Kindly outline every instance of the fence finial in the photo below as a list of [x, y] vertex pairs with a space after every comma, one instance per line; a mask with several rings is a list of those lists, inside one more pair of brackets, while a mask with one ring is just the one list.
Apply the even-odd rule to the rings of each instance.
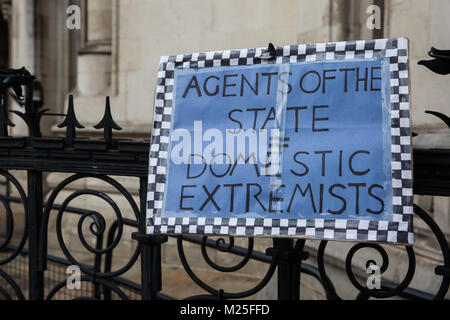
[[76, 128], [82, 129], [86, 127], [80, 124], [76, 117], [74, 110], [73, 97], [73, 95], [69, 95], [69, 99], [68, 110], [65, 119], [62, 123], [57, 126], [60, 128], [66, 128], [66, 141], [69, 147], [73, 147], [73, 142], [76, 137]]
[[431, 57], [435, 59], [427, 61], [425, 60], [419, 61], [418, 64], [426, 67], [432, 71], [438, 74], [442, 75], [446, 75], [450, 74], [450, 50], [439, 50], [433, 47], [432, 47], [429, 53], [430, 58]]
[[275, 59], [277, 56], [277, 52], [275, 46], [271, 43], [269, 43], [268, 48], [267, 50], [257, 57], [256, 58], [267, 60]]
[[106, 98], [105, 112], [103, 118], [98, 124], [93, 127], [96, 129], [104, 129], [104, 138], [106, 142], [110, 145], [112, 141], [112, 130], [122, 130], [122, 128], [114, 121], [111, 113], [110, 102], [110, 98], [108, 95]]

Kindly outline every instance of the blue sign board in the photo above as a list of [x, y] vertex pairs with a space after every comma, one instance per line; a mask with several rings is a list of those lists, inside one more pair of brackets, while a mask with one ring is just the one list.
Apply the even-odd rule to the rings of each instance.
[[403, 243], [412, 243], [412, 186], [408, 75], [408, 51], [406, 39], [379, 40], [277, 47], [277, 57], [266, 58], [264, 49], [245, 49], [162, 57], [158, 80], [154, 125], [150, 157], [148, 201], [148, 233], [153, 234], [186, 234], [288, 237]]

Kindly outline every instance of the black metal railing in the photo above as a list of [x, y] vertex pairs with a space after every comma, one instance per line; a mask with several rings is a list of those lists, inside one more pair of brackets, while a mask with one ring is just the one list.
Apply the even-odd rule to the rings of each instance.
[[[89, 299], [136, 298], [138, 293], [142, 299], [172, 299], [162, 293], [162, 265], [161, 250], [169, 238], [165, 236], [151, 236], [146, 234], [146, 205], [149, 141], [114, 139], [112, 131], [121, 129], [113, 119], [108, 97], [106, 101], [104, 117], [94, 128], [103, 131], [103, 139], [79, 139], [75, 133], [84, 126], [76, 119], [72, 96], [64, 120], [58, 127], [67, 129], [64, 137], [42, 137], [40, 127], [41, 116], [55, 116], [39, 109], [33, 103], [33, 77], [25, 69], [9, 70], [0, 71], [0, 176], [4, 177], [8, 192], [0, 195], [0, 201], [4, 208], [4, 223], [0, 223], [0, 298], [41, 300], [62, 298]], [[254, 239], [250, 238], [246, 247], [236, 246], [234, 238], [213, 240], [207, 237], [177, 236], [177, 248], [182, 267], [195, 284], [204, 290], [205, 294], [188, 298], [217, 299], [239, 299], [253, 296], [262, 290], [276, 274], [277, 280], [277, 298], [282, 299], [299, 299], [301, 274], [313, 276], [323, 288], [327, 299], [340, 299], [339, 288], [335, 288], [332, 277], [327, 274], [326, 253], [327, 241], [321, 241], [315, 255], [316, 261], [313, 265], [306, 249], [307, 240], [273, 239], [273, 245], [264, 252], [254, 251]], [[357, 299], [401, 297], [411, 299], [444, 299], [450, 284], [450, 252], [448, 242], [439, 227], [426, 211], [415, 205], [416, 217], [423, 221], [439, 244], [437, 249], [442, 255], [443, 264], [435, 267], [434, 274], [442, 278], [438, 292], [425, 292], [410, 288], [416, 269], [416, 257], [413, 247], [405, 246], [407, 273], [400, 283], [382, 282], [380, 290], [370, 290], [360, 283], [352, 268], [357, 252], [366, 248], [375, 250], [382, 258], [381, 273], [385, 272], [389, 265], [389, 250], [378, 244], [357, 243], [348, 251], [343, 268], [351, 283], [358, 292]], [[207, 266], [218, 272], [231, 273], [240, 271], [251, 261], [258, 261], [268, 265], [266, 272], [252, 288], [241, 292], [229, 292], [212, 286], [200, 275], [195, 273], [186, 256], [184, 243], [196, 243]], [[450, 150], [414, 150], [414, 190], [417, 195], [450, 196]], [[124, 196], [131, 209], [132, 218], [125, 218], [118, 204], [104, 191], [86, 188], [73, 191], [59, 204], [57, 199], [70, 184], [86, 178], [96, 179], [108, 185], [117, 193]], [[77, 235], [84, 248], [92, 255], [92, 264], [78, 260], [64, 240], [63, 218], [66, 213], [78, 217]], [[24, 112], [12, 111], [25, 121], [29, 130], [28, 137], [9, 137], [8, 128], [14, 126], [8, 117], [7, 98], [11, 88], [17, 102], [24, 107]], [[136, 244], [126, 265], [114, 271], [112, 263], [116, 247], [123, 241], [125, 227], [136, 229], [132, 237]], [[107, 221], [100, 212], [69, 206], [72, 201], [83, 196], [91, 196], [107, 202], [114, 214], [112, 221]], [[61, 293], [66, 286], [65, 267], [78, 264], [83, 274], [79, 279], [91, 289]], [[72, 173], [53, 188], [45, 202], [43, 194], [43, 173]], [[65, 259], [48, 255], [49, 217], [54, 217], [58, 245]], [[207, 248], [242, 257], [235, 266], [222, 266], [210, 257]], [[128, 189], [112, 176], [134, 177], [139, 180], [139, 204]], [[128, 281], [125, 274], [140, 262], [140, 283]], [[26, 171], [26, 187], [21, 186], [23, 182], [12, 174], [10, 170]], [[83, 229], [89, 218], [91, 238], [86, 238]], [[20, 212], [22, 212], [22, 229], [18, 228]], [[444, 115], [438, 114], [445, 121], [449, 120]], [[24, 85], [26, 94], [21, 93]], [[370, 259], [367, 266], [375, 261]], [[20, 278], [15, 274], [20, 270]]]

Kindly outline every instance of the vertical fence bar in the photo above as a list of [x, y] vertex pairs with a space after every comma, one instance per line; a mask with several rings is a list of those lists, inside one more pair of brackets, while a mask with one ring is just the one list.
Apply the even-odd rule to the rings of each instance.
[[140, 180], [140, 207], [139, 228], [139, 232], [133, 234], [133, 238], [141, 243], [141, 273], [142, 295], [142, 300], [153, 300], [157, 299], [157, 293], [162, 290], [161, 250], [161, 244], [167, 241], [167, 236], [156, 236], [146, 235], [146, 226], [147, 222], [146, 215], [146, 211], [147, 203], [146, 203], [148, 179], [141, 177]]
[[[278, 258], [278, 299], [281, 300], [295, 300], [299, 298], [299, 291], [300, 272], [299, 270], [296, 276], [294, 270], [298, 263], [292, 263], [294, 262], [287, 259], [283, 259], [280, 255]], [[287, 252], [292, 250], [293, 244], [293, 239], [274, 239], [274, 246], [281, 252]]]
[[[97, 253], [95, 254], [94, 267], [94, 274], [93, 281], [95, 278], [95, 273], [100, 272], [101, 272], [102, 257], [102, 253]], [[97, 300], [101, 300], [101, 296], [102, 292], [104, 292], [103, 288], [106, 287], [94, 282], [94, 295], [93, 295]], [[97, 235], [96, 238], [96, 248], [97, 250], [101, 250], [103, 245], [103, 239], [102, 235]]]
[[294, 239], [282, 239], [276, 238], [273, 239], [274, 247], [269, 249], [267, 253], [277, 260], [278, 270], [278, 281], [277, 292], [279, 300], [299, 300], [300, 296], [300, 285], [301, 261], [308, 258], [308, 253], [303, 250], [304, 248], [305, 240], [301, 239], [297, 240], [294, 248]]
[[[151, 300], [151, 283], [149, 275], [150, 258], [151, 254], [150, 245], [144, 241], [141, 244], [141, 274], [142, 296], [142, 300]], [[138, 229], [141, 236], [143, 236], [146, 232], [146, 210], [147, 202], [146, 204], [147, 179], [140, 177], [140, 208], [139, 227]]]
[[29, 296], [30, 300], [43, 300], [44, 294], [44, 288], [43, 271], [39, 271], [38, 267], [39, 259], [39, 233], [43, 211], [42, 172], [29, 170], [27, 176], [28, 200], [28, 207], [26, 212], [28, 223], [28, 235], [29, 257]]
[[158, 241], [164, 237], [158, 236], [153, 238], [151, 243], [149, 246], [149, 251], [148, 255], [150, 260], [150, 264], [146, 266], [149, 268], [150, 272], [149, 278], [150, 282], [151, 296], [152, 301], [157, 299], [157, 293], [162, 290], [162, 279], [161, 256], [161, 242]]
[[[28, 170], [27, 175], [28, 205], [27, 211], [28, 233], [29, 259], [29, 296], [30, 300], [43, 300], [44, 294], [44, 288], [43, 271], [40, 271], [39, 264], [40, 259], [39, 254], [39, 248], [40, 230], [43, 213], [43, 198], [42, 171]], [[33, 82], [32, 80], [26, 85], [25, 105], [26, 113], [34, 119], [36, 117], [35, 110], [33, 110]], [[31, 121], [28, 123], [31, 137], [40, 137], [39, 121], [37, 117], [36, 121]]]

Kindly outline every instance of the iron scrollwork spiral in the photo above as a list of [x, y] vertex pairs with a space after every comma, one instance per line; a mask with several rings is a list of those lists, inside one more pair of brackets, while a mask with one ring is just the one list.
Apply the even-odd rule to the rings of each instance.
[[[0, 194], [0, 201], [4, 207], [6, 211], [6, 232], [5, 239], [0, 244], [0, 250], [5, 249], [11, 245], [11, 241], [14, 233], [14, 217], [13, 212], [10, 206], [10, 202], [5, 196]], [[25, 215], [25, 223], [22, 235], [18, 245], [11, 252], [7, 257], [0, 260], [0, 266], [5, 264], [13, 260], [23, 249], [27, 239], [27, 220]], [[0, 175], [6, 178], [9, 182], [13, 184], [19, 193], [20, 198], [23, 206], [24, 212], [26, 212], [28, 203], [26, 195], [24, 190], [20, 184], [17, 179], [7, 172], [0, 169]]]
[[[250, 289], [242, 292], [227, 292], [222, 289], [215, 289], [203, 281], [194, 273], [187, 260], [183, 247], [183, 236], [179, 236], [177, 240], [178, 253], [182, 264], [189, 277], [200, 287], [213, 296], [222, 299], [240, 299], [251, 296], [255, 294], [265, 287], [272, 277], [276, 269], [277, 265], [275, 259], [271, 262], [269, 267], [261, 281], [257, 285]], [[206, 251], [208, 237], [202, 237], [201, 247], [202, 255], [206, 262], [214, 269], [223, 272], [234, 272], [243, 268], [249, 261], [252, 255], [254, 242], [253, 243], [253, 238], [249, 238], [247, 251], [242, 261], [234, 266], [229, 267], [221, 266], [211, 260]], [[230, 236], [230, 241], [228, 246], [223, 238], [216, 239], [216, 249], [222, 252], [231, 252], [234, 245], [234, 238]]]
[[[19, 195], [21, 204], [23, 205], [24, 219], [24, 224], [22, 233], [17, 244], [13, 245], [12, 241], [15, 231], [15, 225], [14, 220], [15, 216], [11, 207], [11, 201], [4, 195], [0, 194], [0, 201], [5, 210], [5, 219], [6, 233], [1, 237], [5, 239], [0, 242], [0, 252], [6, 253], [6, 256], [0, 259], [0, 278], [4, 280], [13, 291], [17, 299], [22, 300], [26, 299], [20, 287], [11, 276], [1, 269], [1, 266], [3, 266], [14, 260], [22, 251], [27, 240], [27, 220], [26, 213], [28, 201], [24, 190], [19, 182], [16, 178], [6, 171], [0, 169], [0, 175], [6, 178], [7, 183], [11, 183], [16, 189]], [[6, 288], [0, 287], [0, 296], [1, 296], [8, 300], [14, 299]]]
[[[441, 250], [444, 262], [444, 268], [450, 271], [450, 250], [449, 245], [443, 233], [439, 227], [433, 219], [419, 206], [415, 205], [414, 207], [414, 211], [428, 226], [432, 231], [438, 242], [440, 250]], [[440, 300], [444, 299], [449, 289], [450, 283], [450, 275], [444, 275], [440, 285], [438, 291], [434, 297], [435, 300]]]
[[[351, 248], [347, 255], [345, 265], [347, 275], [352, 284], [359, 292], [357, 299], [366, 299], [371, 298], [385, 299], [400, 295], [407, 289], [414, 277], [416, 266], [416, 261], [413, 247], [409, 246], [404, 246], [408, 256], [408, 268], [406, 274], [401, 282], [397, 285], [391, 288], [383, 288], [379, 290], [371, 290], [359, 283], [356, 276], [353, 271], [352, 266], [353, 259], [358, 251], [367, 248], [373, 249], [379, 253], [382, 259], [382, 264], [380, 268], [380, 274], [386, 272], [389, 266], [389, 256], [385, 249], [380, 244], [358, 243]], [[450, 252], [449, 247], [444, 235], [438, 226], [430, 216], [419, 206], [415, 205], [414, 212], [426, 223], [433, 233], [439, 244], [444, 262], [444, 268], [450, 269]], [[318, 251], [318, 255], [317, 259], [318, 267], [322, 280], [322, 284], [330, 299], [342, 299], [338, 294], [326, 272], [324, 259], [327, 241], [321, 241]], [[450, 278], [444, 275], [434, 299], [439, 300], [443, 299], [448, 291], [450, 284]], [[370, 260], [365, 263], [367, 267], [375, 261]]]
[[[63, 217], [71, 201], [81, 196], [91, 196], [96, 197], [106, 202], [112, 209], [115, 215], [115, 219], [112, 223], [108, 232], [106, 227], [107, 223], [101, 213], [91, 210], [86, 210], [80, 215], [77, 226], [77, 235], [84, 248], [94, 255], [98, 258], [102, 255], [106, 255], [106, 260], [111, 262], [113, 251], [119, 244], [122, 238], [125, 220], [117, 203], [109, 196], [103, 192], [95, 190], [86, 189], [75, 191], [68, 196], [59, 208], [56, 218], [56, 232], [59, 245], [65, 256], [71, 264], [79, 266], [81, 271], [87, 275], [81, 277], [81, 281], [90, 282], [100, 285], [109, 290], [116, 293], [121, 299], [127, 299], [126, 295], [114, 283], [113, 278], [120, 276], [129, 270], [135, 263], [141, 251], [141, 245], [138, 243], [128, 262], [123, 266], [117, 270], [111, 271], [109, 266], [103, 271], [97, 266], [87, 265], [82, 263], [75, 258], [68, 248], [64, 239], [63, 230]], [[93, 178], [101, 180], [107, 183], [124, 196], [130, 205], [134, 214], [135, 219], [134, 227], [139, 219], [139, 210], [132, 196], [122, 185], [112, 178], [107, 176], [96, 176], [80, 174], [76, 174], [62, 181], [52, 192], [49, 198], [47, 207], [44, 213], [43, 226], [43, 230], [47, 230], [43, 234], [47, 233], [50, 212], [56, 198], [61, 191], [71, 183], [84, 178]], [[83, 231], [83, 226], [86, 222], [88, 218], [92, 220], [88, 228], [89, 231], [96, 240], [96, 245], [94, 248], [88, 241]], [[65, 287], [65, 282], [61, 282], [55, 287], [50, 292], [46, 299], [51, 299], [57, 292]], [[103, 239], [106, 234], [107, 241], [106, 246], [103, 246]], [[41, 241], [41, 245], [45, 246], [48, 241]], [[42, 247], [42, 252], [46, 252], [46, 248]]]
[[[204, 259], [212, 268], [222, 272], [234, 272], [239, 270], [243, 268], [247, 264], [251, 257], [253, 252], [254, 242], [253, 238], [248, 238], [248, 248], [246, 254], [243, 259], [237, 264], [233, 266], [223, 266], [219, 265], [212, 261], [208, 255], [207, 250], [207, 244], [208, 237], [206, 236], [202, 238], [201, 249], [202, 255]], [[215, 248], [221, 252], [231, 252], [234, 246], [234, 237], [230, 237], [230, 241], [228, 245], [226, 244], [225, 239], [221, 238], [217, 239]]]

